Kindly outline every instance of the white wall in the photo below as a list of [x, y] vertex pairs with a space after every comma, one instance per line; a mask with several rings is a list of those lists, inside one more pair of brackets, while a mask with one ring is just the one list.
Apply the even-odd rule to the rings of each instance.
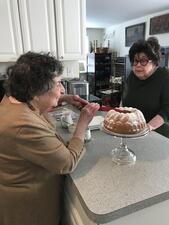
[[92, 44], [94, 40], [97, 40], [98, 42], [98, 46], [99, 48], [101, 43], [103, 48], [104, 46], [103, 47], [104, 41], [104, 37], [105, 29], [101, 28], [87, 28], [86, 31], [89, 43], [92, 42]]
[[[165, 10], [167, 11], [163, 11], [143, 17], [128, 21], [119, 25], [110, 27], [107, 30], [106, 28], [106, 32], [105, 36], [107, 40], [110, 40], [110, 47], [111, 51], [115, 51], [117, 52], [117, 56], [123, 56], [128, 55], [129, 47], [125, 47], [125, 27], [145, 22], [146, 24], [146, 33], [145, 37], [146, 39], [150, 36], [149, 34], [150, 22], [150, 18], [160, 15], [169, 13], [169, 10]], [[157, 37], [161, 46], [169, 46], [169, 33], [163, 33], [165, 34], [152, 35]]]

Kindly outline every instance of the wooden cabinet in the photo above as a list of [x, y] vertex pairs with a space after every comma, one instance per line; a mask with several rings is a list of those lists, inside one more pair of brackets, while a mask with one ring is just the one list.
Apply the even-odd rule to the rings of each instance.
[[85, 28], [85, 22], [86, 0], [12, 0], [0, 0], [0, 23], [2, 30], [0, 37], [0, 57], [1, 61], [15, 61], [18, 57], [21, 54], [28, 51], [34, 51], [41, 52], [39, 51], [50, 52], [60, 59], [67, 60], [78, 60], [84, 58]]
[[0, 39], [0, 62], [15, 61], [18, 57], [23, 51], [22, 41], [21, 34], [19, 16], [17, 0], [0, 0], [0, 26], [1, 30]]
[[102, 90], [108, 89], [110, 85], [111, 67], [111, 53], [89, 53], [87, 57], [87, 79], [89, 82], [89, 92], [95, 95], [99, 95], [99, 91]]
[[86, 0], [55, 0], [56, 19], [57, 31], [58, 53], [58, 55], [59, 59], [70, 60], [75, 59], [73, 60], [78, 60], [84, 58], [85, 56], [85, 32], [86, 28], [85, 24], [86, 16]]

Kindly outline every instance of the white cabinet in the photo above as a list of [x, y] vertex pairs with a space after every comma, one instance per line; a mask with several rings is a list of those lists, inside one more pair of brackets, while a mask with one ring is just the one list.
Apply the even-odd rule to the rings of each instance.
[[19, 55], [28, 51], [34, 51], [41, 52], [39, 51], [50, 52], [62, 60], [78, 60], [85, 57], [84, 53], [85, 51], [84, 47], [85, 41], [85, 24], [86, 0], [15, 0], [0, 0], [0, 25], [1, 29], [0, 34], [0, 61], [15, 61]]
[[68, 60], [77, 60], [81, 59], [85, 57], [85, 32], [86, 28], [85, 24], [86, 16], [86, 0], [55, 0], [56, 17], [57, 35], [58, 51], [58, 55], [59, 59]]
[[64, 209], [63, 208], [64, 213], [62, 219], [63, 220], [62, 223], [64, 225], [98, 225], [90, 219], [84, 209], [74, 189], [70, 180], [69, 176], [68, 174], [65, 180], [64, 187]]
[[23, 39], [24, 52], [31, 51], [37, 51], [52, 52], [55, 56], [57, 51], [56, 46], [56, 38], [55, 21], [54, 8], [54, 4], [53, 0], [19, 0], [19, 8], [21, 24]]
[[21, 34], [19, 17], [17, 0], [0, 0], [0, 62], [15, 61], [18, 57], [23, 51], [22, 46], [22, 41]]
[[66, 224], [73, 225], [97, 225], [96, 223], [90, 220], [83, 208], [78, 198], [74, 192], [73, 192], [68, 188], [65, 189], [64, 202], [64, 215], [62, 223], [64, 225], [68, 225]]
[[85, 31], [85, 7], [86, 9], [85, 0], [26, 0], [19, 0], [19, 7], [23, 40], [24, 52], [31, 50], [32, 51], [40, 51], [51, 52], [55, 55], [60, 59], [65, 60], [77, 60], [81, 59], [84, 55]]

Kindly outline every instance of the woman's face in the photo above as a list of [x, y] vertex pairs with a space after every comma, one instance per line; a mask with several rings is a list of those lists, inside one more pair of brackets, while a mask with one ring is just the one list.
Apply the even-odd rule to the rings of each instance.
[[138, 53], [140, 54], [136, 54], [134, 58], [134, 61], [132, 65], [133, 71], [136, 76], [141, 80], [144, 80], [151, 76], [154, 71], [156, 67], [156, 65], [150, 60], [148, 58], [144, 53]]
[[53, 88], [47, 92], [42, 95], [38, 96], [39, 97], [34, 98], [36, 102], [36, 105], [38, 105], [38, 107], [41, 113], [42, 113], [53, 107], [56, 107], [58, 105], [58, 101], [60, 97], [61, 94], [65, 93], [65, 90], [61, 82], [61, 78], [59, 77], [55, 77], [53, 80], [55, 83]]

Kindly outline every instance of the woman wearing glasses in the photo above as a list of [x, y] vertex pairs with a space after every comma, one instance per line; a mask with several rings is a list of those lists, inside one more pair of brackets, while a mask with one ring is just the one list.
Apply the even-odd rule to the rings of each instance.
[[159, 67], [160, 53], [160, 46], [157, 39], [154, 37], [150, 37], [147, 41], [141, 40], [134, 43], [131, 47], [129, 51], [129, 56], [132, 68], [126, 83], [122, 101], [123, 106], [131, 106], [140, 109], [144, 115], [150, 130], [155, 130], [160, 133], [168, 137], [169, 137], [169, 126], [165, 123], [169, 117], [169, 70], [166, 68]]
[[[60, 62], [48, 54], [41, 54], [29, 52], [20, 57], [14, 65], [8, 69], [8, 73], [9, 77], [6, 89], [6, 95], [0, 104], [0, 119], [1, 117], [0, 136], [0, 225], [59, 225], [60, 213], [61, 186], [62, 178], [60, 175], [72, 172], [77, 165], [84, 152], [84, 141], [85, 131], [98, 108], [98, 104], [90, 103], [76, 96], [63, 95], [64, 89], [61, 83], [62, 66]], [[63, 101], [67, 101], [77, 106], [85, 105], [81, 112], [76, 129], [68, 144], [65, 144], [57, 132], [55, 127], [51, 120], [47, 114], [47, 110], [52, 107], [55, 107]]]

